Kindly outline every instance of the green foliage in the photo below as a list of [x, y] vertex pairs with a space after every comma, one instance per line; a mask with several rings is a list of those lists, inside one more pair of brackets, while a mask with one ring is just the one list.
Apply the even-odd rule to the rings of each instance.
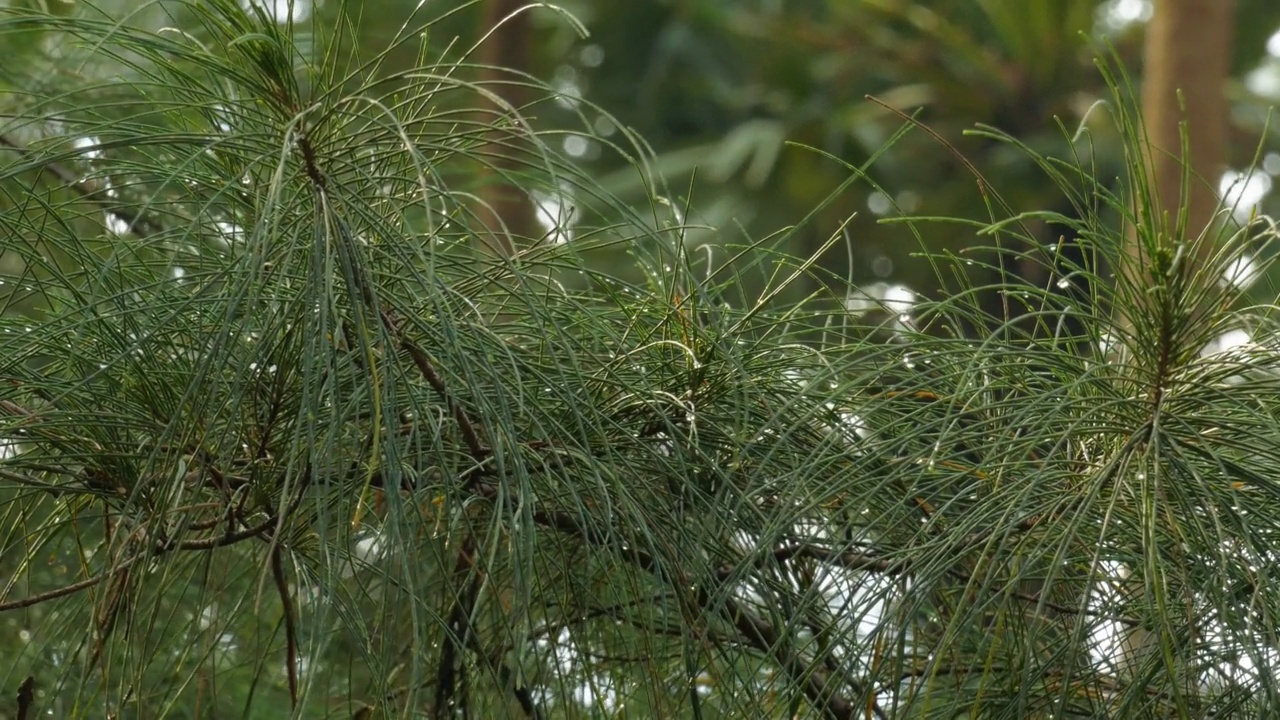
[[[0, 12], [0, 37], [57, 36], [88, 69], [47, 87], [10, 69], [30, 92], [5, 99], [0, 197], [0, 529], [0, 686], [35, 679], [31, 709], [58, 717], [1206, 717], [1264, 716], [1277, 706], [1275, 626], [1280, 597], [1269, 577], [1280, 509], [1275, 328], [1266, 308], [1246, 308], [1220, 279], [1257, 233], [1251, 229], [1203, 256], [1130, 208], [1146, 186], [1137, 160], [1123, 194], [1095, 183], [1088, 152], [1068, 164], [1021, 149], [1084, 218], [1012, 212], [983, 180], [991, 218], [953, 222], [990, 240], [991, 252], [929, 257], [952, 291], [938, 302], [854, 316], [840, 280], [821, 273], [821, 256], [787, 257], [775, 236], [744, 247], [692, 245], [669, 200], [638, 211], [615, 199], [549, 150], [512, 111], [493, 121], [468, 111], [490, 100], [452, 48], [409, 26], [387, 52], [414, 52], [422, 64], [390, 79], [344, 54], [345, 36], [314, 45], [232, 0], [201, 0], [122, 24], [95, 16]], [[495, 153], [515, 154], [526, 191], [577, 187], [583, 215], [573, 241], [524, 237], [510, 258], [478, 220], [469, 183]], [[1079, 263], [1035, 243], [1029, 225], [1047, 219], [1073, 226], [1087, 249]], [[1031, 262], [1044, 267], [1049, 287], [972, 285], [969, 277]], [[784, 303], [788, 288], [808, 278], [838, 290]], [[622, 247], [637, 270], [606, 272], [597, 259]], [[1228, 351], [1205, 353], [1226, 331], [1255, 338]], [[648, 178], [643, 150], [618, 148]], [[1123, 94], [1112, 115], [1128, 123]]]
[[[1107, 21], [1108, 11], [1142, 9], [1143, 0], [772, 0], [768, 1], [685, 0], [679, 3], [635, 2], [586, 16], [592, 44], [604, 49], [599, 67], [559, 59], [575, 71], [587, 95], [641, 133], [659, 151], [655, 164], [675, 185], [691, 185], [700, 201], [693, 219], [721, 228], [744, 228], [743, 235], [759, 236], [810, 211], [815, 201], [843, 179], [839, 167], [784, 145], [797, 142], [859, 165], [878, 155], [868, 172], [877, 185], [856, 185], [833, 200], [814, 224], [799, 231], [791, 252], [804, 255], [821, 245], [831, 227], [856, 214], [849, 226], [854, 245], [851, 280], [862, 284], [888, 279], [930, 294], [934, 287], [933, 268], [911, 256], [917, 247], [898, 226], [878, 223], [879, 218], [912, 215], [972, 217], [983, 212], [968, 169], [921, 132], [883, 149], [900, 120], [869, 96], [911, 113], [953, 142], [1017, 211], [1052, 210], [1070, 216], [1059, 189], [1043, 181], [1031, 157], [1008, 144], [961, 136], [976, 124], [998, 127], [1048, 157], [1070, 157], [1074, 149], [1057, 124], [1075, 127], [1091, 119], [1094, 174], [1105, 185], [1125, 173], [1121, 138], [1103, 114], [1089, 110], [1111, 93], [1091, 62], [1099, 46], [1114, 47], [1124, 65], [1138, 68], [1142, 57], [1143, 22], [1117, 26]], [[1234, 140], [1230, 168], [1249, 169], [1257, 138], [1266, 136], [1266, 150], [1277, 148], [1275, 125], [1267, 120], [1277, 98], [1253, 94], [1271, 75], [1254, 71], [1279, 61], [1266, 53], [1267, 38], [1280, 27], [1280, 4], [1263, 0], [1238, 1], [1229, 101]], [[934, 226], [927, 247], [958, 249], [975, 245], [975, 236], [962, 226]], [[633, 174], [627, 168], [603, 179], [616, 191], [630, 198]], [[1064, 228], [1031, 225], [1036, 245], [1055, 241]], [[833, 256], [823, 263], [829, 271], [844, 273], [846, 258]], [[1048, 281], [1028, 266], [1021, 275], [1037, 286]], [[1276, 213], [1280, 195], [1263, 199], [1262, 211]], [[987, 285], [1004, 281], [996, 273], [975, 280]], [[594, 163], [607, 170], [612, 160], [606, 155]]]

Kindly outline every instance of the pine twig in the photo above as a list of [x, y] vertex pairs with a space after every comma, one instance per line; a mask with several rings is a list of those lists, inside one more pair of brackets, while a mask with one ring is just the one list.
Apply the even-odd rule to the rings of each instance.
[[271, 556], [271, 568], [274, 582], [281, 601], [286, 641], [286, 674], [292, 709], [296, 709], [298, 701], [298, 649], [296, 619], [283, 564], [281, 544], [277, 543], [273, 545]]
[[164, 225], [146, 213], [132, 209], [107, 196], [107, 188], [101, 187], [59, 163], [41, 159], [36, 151], [6, 135], [0, 134], [0, 147], [5, 147], [18, 153], [28, 160], [36, 160], [36, 167], [51, 173], [82, 198], [98, 205], [106, 213], [114, 216], [125, 223], [129, 229], [139, 236], [144, 237], [157, 234], [163, 230]]
[[16, 715], [16, 720], [27, 720], [34, 701], [35, 680], [33, 676], [27, 676], [19, 687], [16, 698], [17, 702]]

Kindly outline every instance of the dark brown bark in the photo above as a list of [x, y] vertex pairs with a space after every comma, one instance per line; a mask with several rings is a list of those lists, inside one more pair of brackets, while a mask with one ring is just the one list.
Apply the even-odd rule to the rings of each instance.
[[534, 237], [536, 228], [533, 204], [527, 192], [506, 178], [504, 174], [518, 171], [522, 163], [518, 156], [527, 153], [527, 142], [519, 125], [499, 120], [511, 114], [503, 105], [518, 109], [527, 103], [527, 89], [510, 70], [526, 72], [530, 69], [531, 27], [529, 10], [520, 11], [526, 0], [488, 0], [484, 6], [481, 33], [493, 32], [480, 47], [477, 61], [482, 67], [480, 81], [484, 88], [501, 98], [503, 103], [489, 102], [481, 121], [490, 124], [500, 124], [505, 127], [488, 130], [484, 150], [487, 166], [480, 172], [479, 207], [476, 212], [488, 231], [494, 247], [507, 255], [513, 254], [519, 239]]
[[[1173, 231], [1179, 207], [1186, 205], [1188, 212], [1184, 238], [1195, 238], [1211, 223], [1217, 204], [1217, 183], [1227, 160], [1228, 114], [1224, 91], [1230, 63], [1235, 0], [1156, 0], [1153, 16], [1146, 31], [1142, 104], [1145, 131], [1150, 145], [1149, 166], [1158, 216], [1163, 216]], [[1191, 179], [1184, 198], [1182, 186], [1183, 163], [1189, 165]], [[1183, 121], [1189, 146], [1187, 155], [1183, 158]], [[1211, 243], [1205, 243], [1201, 253], [1210, 251]]]

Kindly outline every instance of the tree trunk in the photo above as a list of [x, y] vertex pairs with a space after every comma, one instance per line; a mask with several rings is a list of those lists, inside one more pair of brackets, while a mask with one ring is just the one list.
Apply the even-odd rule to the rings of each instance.
[[[1144, 152], [1152, 213], [1144, 218], [1139, 198], [1137, 221], [1155, 232], [1158, 251], [1173, 251], [1178, 242], [1192, 243], [1185, 272], [1195, 272], [1214, 253], [1219, 232], [1213, 225], [1218, 204], [1217, 187], [1227, 161], [1228, 111], [1224, 90], [1230, 67], [1235, 0], [1155, 0], [1154, 14], [1146, 30], [1142, 94], [1143, 127], [1147, 144]], [[1166, 629], [1158, 626], [1125, 630], [1119, 667], [1132, 679], [1143, 677], [1144, 665], [1161, 662], [1159, 633]], [[1128, 250], [1134, 261], [1128, 269], [1139, 292], [1145, 283], [1157, 282], [1147, 248], [1131, 233]], [[1143, 577], [1138, 567], [1122, 568], [1123, 591], [1141, 599], [1147, 586], [1160, 580]], [[1182, 657], [1178, 667], [1167, 668], [1192, 700], [1198, 685], [1193, 666]], [[1188, 598], [1168, 598], [1169, 603], [1187, 602]], [[1185, 208], [1185, 221], [1178, 219]], [[1184, 174], [1190, 176], [1184, 188]]]
[[[1174, 238], [1194, 239], [1211, 224], [1216, 209], [1218, 180], [1225, 167], [1227, 155], [1228, 115], [1224, 93], [1231, 55], [1234, 0], [1155, 0], [1154, 14], [1146, 31], [1142, 95], [1142, 110], [1149, 149], [1148, 160], [1156, 213], [1169, 230], [1181, 230]], [[1186, 227], [1176, 228], [1178, 208], [1187, 207]], [[1182, 181], [1184, 163], [1191, 176], [1184, 196]], [[1188, 153], [1183, 157], [1183, 125], [1185, 121]], [[1211, 252], [1212, 244], [1206, 241], [1200, 252]]]
[[[520, 158], [529, 154], [529, 142], [524, 131], [509, 120], [510, 112], [497, 103], [490, 103], [491, 110], [483, 113], [481, 122], [503, 125], [486, 131], [487, 141], [482, 149], [487, 165], [479, 174], [480, 187], [477, 195], [481, 202], [476, 212], [486, 228], [495, 248], [507, 256], [513, 254], [520, 239], [534, 237], [536, 227], [533, 204], [527, 192], [503, 175], [517, 171], [528, 162]], [[496, 29], [481, 46], [477, 60], [482, 66], [480, 82], [485, 89], [501, 98], [506, 105], [518, 109], [523, 107], [528, 94], [518, 78], [505, 71], [512, 70], [528, 72], [530, 68], [530, 10], [519, 11], [527, 4], [524, 0], [488, 0], [484, 6], [481, 33]]]

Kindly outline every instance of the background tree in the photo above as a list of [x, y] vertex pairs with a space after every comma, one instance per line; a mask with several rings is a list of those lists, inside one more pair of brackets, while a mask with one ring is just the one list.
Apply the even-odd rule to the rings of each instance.
[[[532, 34], [529, 9], [520, 0], [487, 0], [479, 31], [489, 35], [479, 48], [479, 62], [482, 74], [480, 81], [494, 96], [494, 111], [500, 118], [513, 110], [520, 113], [526, 112], [526, 98], [529, 94], [521, 77], [511, 75], [512, 71], [526, 71], [530, 65]], [[536, 229], [533, 201], [517, 182], [513, 182], [506, 177], [519, 170], [519, 164], [513, 161], [517, 153], [508, 145], [522, 142], [522, 133], [505, 132], [501, 127], [515, 120], [510, 118], [507, 123], [497, 123], [488, 130], [491, 144], [486, 154], [493, 165], [494, 174], [481, 173], [479, 198], [481, 202], [480, 212], [497, 243], [507, 254], [514, 253], [518, 238], [522, 245], [535, 241], [540, 235]]]
[[[968, 169], [924, 133], [913, 133], [887, 150], [882, 146], [901, 120], [865, 98], [870, 94], [919, 117], [950, 142], [1019, 209], [1051, 208], [1069, 215], [1075, 212], [1056, 189], [1038, 182], [1035, 164], [1003, 144], [963, 134], [977, 123], [1001, 128], [1045, 155], [1061, 158], [1087, 156], [1101, 178], [1119, 175], [1124, 161], [1117, 138], [1103, 114], [1089, 111], [1110, 97], [1086, 38], [1108, 38], [1127, 67], [1141, 66], [1143, 29], [1151, 7], [1141, 2], [1089, 3], [956, 0], [942, 3], [876, 2], [766, 4], [702, 2], [667, 5], [640, 3], [625, 11], [587, 15], [594, 42], [610, 49], [598, 69], [583, 69], [586, 91], [665, 152], [659, 165], [673, 178], [697, 165], [703, 219], [716, 228], [737, 222], [766, 232], [807, 211], [813, 198], [840, 181], [841, 168], [805, 151], [782, 146], [788, 141], [822, 149], [856, 166], [880, 152], [870, 174], [877, 187], [858, 185], [835, 200], [801, 238], [808, 249], [820, 245], [827, 229], [853, 214], [853, 281], [863, 286], [878, 281], [900, 282], [924, 293], [937, 288], [930, 267], [910, 258], [921, 247], [902, 227], [877, 222], [898, 214], [971, 215], [983, 212]], [[1274, 95], [1252, 94], [1249, 89], [1265, 90], [1271, 64], [1264, 46], [1280, 24], [1275, 5], [1250, 0], [1235, 7], [1236, 42], [1226, 49], [1235, 155], [1220, 158], [1241, 173], [1250, 166]], [[963, 228], [932, 227], [924, 240], [926, 247], [960, 250], [975, 243]], [[1063, 226], [1033, 227], [1037, 244], [1055, 244]], [[1044, 285], [1037, 261], [1018, 270], [1033, 284]], [[832, 271], [847, 274], [845, 257], [836, 253], [826, 262]], [[1255, 172], [1248, 196], [1270, 181]], [[1216, 45], [1216, 38], [1199, 38], [1192, 46]], [[1205, 178], [1216, 191], [1218, 176]]]
[[[1149, 141], [1153, 183], [1152, 212], [1166, 214], [1162, 208], [1186, 208], [1186, 220], [1169, 217], [1169, 234], [1197, 236], [1206, 232], [1217, 213], [1219, 200], [1213, 180], [1221, 176], [1227, 162], [1228, 110], [1225, 98], [1235, 19], [1233, 2], [1197, 2], [1190, 0], [1166, 0], [1156, 4], [1147, 32], [1144, 55], [1143, 112], [1145, 130]], [[1207, 243], [1203, 252], [1211, 252], [1212, 243]]]

